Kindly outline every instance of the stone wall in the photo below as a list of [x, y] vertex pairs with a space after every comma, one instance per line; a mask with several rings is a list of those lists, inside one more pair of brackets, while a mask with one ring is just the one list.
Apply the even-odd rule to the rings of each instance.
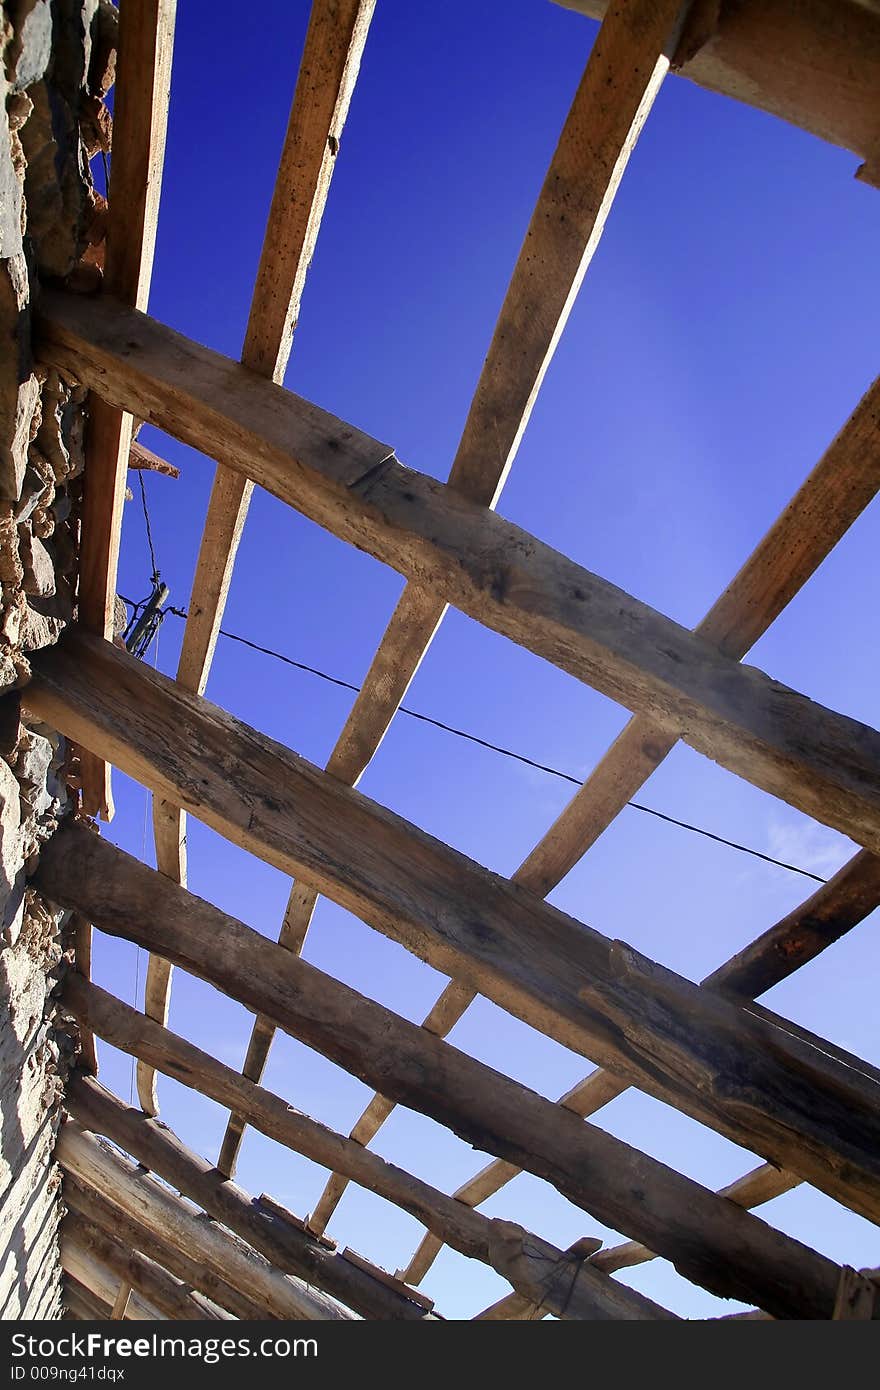
[[111, 119], [103, 100], [115, 73], [116, 14], [109, 0], [10, 0], [2, 5], [0, 135], [0, 1318], [49, 1318], [61, 1315], [61, 1282], [57, 1230], [60, 1208], [60, 1176], [52, 1158], [69, 1043], [53, 1030], [53, 992], [64, 968], [67, 945], [62, 922], [27, 884], [41, 845], [73, 805], [66, 784], [76, 780], [65, 742], [48, 727], [20, 722], [20, 691], [30, 677], [29, 654], [55, 641], [75, 611], [86, 401], [80, 386], [33, 363], [29, 313], [42, 278], [87, 291], [100, 284], [106, 205], [91, 183], [90, 160], [109, 150]]

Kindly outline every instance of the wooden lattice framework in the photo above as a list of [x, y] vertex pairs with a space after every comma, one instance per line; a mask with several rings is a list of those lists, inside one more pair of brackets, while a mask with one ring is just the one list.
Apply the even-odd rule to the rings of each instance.
[[[751, 1209], [806, 1181], [873, 1221], [880, 1217], [880, 1079], [875, 1069], [751, 1001], [852, 929], [880, 903], [880, 735], [739, 664], [867, 505], [880, 485], [880, 380], [859, 403], [795, 496], [693, 634], [543, 545], [493, 511], [643, 122], [670, 67], [706, 86], [750, 101], [856, 153], [865, 182], [880, 168], [880, 6], [871, 0], [585, 1], [571, 5], [602, 20], [511, 279], [446, 486], [405, 468], [388, 448], [280, 386], [375, 0], [314, 0], [240, 365], [146, 317], [168, 101], [175, 0], [123, 3], [105, 292], [97, 301], [47, 289], [36, 319], [41, 360], [73, 374], [92, 391], [79, 624], [37, 662], [26, 704], [81, 746], [84, 811], [109, 816], [111, 763], [153, 791], [157, 873], [75, 824], [62, 831], [43, 853], [37, 884], [79, 917], [81, 950], [65, 1001], [83, 1036], [82, 1068], [70, 1085], [59, 1151], [69, 1209], [64, 1257], [77, 1316], [434, 1318], [417, 1286], [444, 1243], [495, 1268], [513, 1289], [481, 1317], [664, 1318], [674, 1316], [611, 1276], [659, 1254], [695, 1283], [775, 1317], [872, 1316], [874, 1280], [839, 1266], [751, 1214]], [[508, 883], [354, 792], [450, 604], [625, 705], [633, 719]], [[542, 903], [679, 741], [853, 839], [864, 848], [806, 902], [695, 986]], [[408, 581], [324, 773], [202, 699], [253, 484], [402, 573]], [[149, 670], [110, 643], [120, 525], [133, 418], [144, 419], [218, 460], [176, 682]], [[319, 892], [326, 894], [451, 978], [420, 1029], [306, 964], [300, 957]], [[716, 1195], [583, 1121], [634, 1085], [759, 1154], [766, 1162]], [[191, 814], [294, 878], [277, 946], [186, 891], [185, 816]], [[443, 1041], [478, 994], [599, 1064], [554, 1105]], [[347, 1138], [300, 1113], [259, 1084], [278, 1027], [342, 1065], [377, 1091]], [[450, 1198], [366, 1147], [399, 1102], [436, 1119], [496, 1158]], [[167, 1030], [173, 964], [221, 988], [257, 1015], [242, 1075]], [[478, 1208], [522, 1169], [537, 1175], [631, 1241], [610, 1250], [587, 1238], [567, 1252]], [[323, 1234], [346, 1185], [355, 1181], [415, 1214], [428, 1231], [406, 1268], [393, 1277]], [[246, 1125], [327, 1166], [333, 1174], [307, 1223], [264, 1196], [254, 1203], [230, 1180]], [[226, 1106], [230, 1118], [216, 1168], [158, 1125], [157, 1073], [170, 1075]], [[88, 922], [150, 952], [144, 1015], [88, 982]], [[93, 1034], [137, 1057], [140, 1113], [113, 1097], [94, 1077]], [[217, 1220], [207, 1225], [146, 1168]], [[142, 1168], [98, 1140], [107, 1135]]]

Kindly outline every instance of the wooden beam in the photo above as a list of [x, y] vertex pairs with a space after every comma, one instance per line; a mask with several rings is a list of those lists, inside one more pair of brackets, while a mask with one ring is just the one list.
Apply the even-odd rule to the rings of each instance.
[[548, 1181], [599, 1221], [662, 1252], [684, 1275], [721, 1295], [758, 1304], [779, 1317], [829, 1317], [838, 1288], [839, 1267], [729, 1202], [457, 1050], [346, 987], [83, 829], [60, 832], [43, 850], [37, 882], [50, 900], [88, 912], [98, 927], [181, 964], [391, 1098], [433, 1118], [476, 1147], [498, 1155]]
[[[531, 415], [542, 382], [599, 241], [630, 156], [667, 71], [687, 4], [679, 0], [633, 0], [613, 8], [597, 37], [565, 123], [516, 262], [451, 469], [448, 483], [473, 501], [492, 508], [497, 502]], [[409, 583], [399, 601], [326, 767], [333, 776], [354, 786], [378, 748], [445, 614], [446, 604], [434, 591]], [[318, 896], [305, 885], [293, 884], [279, 939], [290, 950], [301, 951]], [[247, 1053], [245, 1075], [259, 1081], [271, 1046], [272, 1030], [258, 1018]], [[220, 1170], [232, 1174], [244, 1128], [240, 1116], [230, 1118], [219, 1161]]]
[[110, 1313], [110, 1320], [124, 1320], [126, 1316], [132, 1293], [132, 1285], [126, 1281], [120, 1283], [116, 1298]]
[[135, 1251], [127, 1250], [122, 1243], [75, 1212], [68, 1212], [62, 1223], [61, 1234], [62, 1244], [68, 1242], [90, 1255], [122, 1281], [119, 1292], [125, 1295], [119, 1313], [120, 1298], [115, 1301], [110, 1320], [123, 1320], [132, 1290], [139, 1292], [147, 1302], [169, 1319], [192, 1321], [212, 1320], [231, 1317], [199, 1295], [191, 1292], [158, 1264]]
[[193, 1260], [199, 1261], [247, 1297], [263, 1305], [269, 1314], [277, 1318], [317, 1320], [352, 1317], [347, 1311], [301, 1281], [282, 1274], [259, 1256], [213, 1223], [200, 1221], [189, 1205], [141, 1169], [69, 1120], [61, 1128], [55, 1154], [64, 1172], [72, 1174], [78, 1182], [122, 1209], [125, 1214], [155, 1231], [157, 1236]]
[[[880, 378], [865, 395], [800, 489], [696, 630], [731, 658], [741, 659], [796, 594], [876, 494], [880, 481]], [[636, 716], [576, 795], [513, 875], [513, 879], [543, 897], [550, 893], [634, 795], [678, 740], [646, 716]], [[827, 896], [834, 922], [857, 922], [880, 901], [880, 867], [856, 856], [854, 884]], [[806, 928], [801, 921], [794, 932], [781, 923], [778, 943], [760, 940], [751, 947], [756, 981], [760, 981], [765, 955], [783, 951], [790, 971], [798, 966], [806, 949], [827, 940], [819, 922]], [[454, 984], [447, 987], [425, 1021], [425, 1026], [444, 1037], [468, 1009], [474, 995]], [[380, 1096], [372, 1098], [351, 1132], [362, 1143], [369, 1143], [393, 1110]], [[311, 1216], [315, 1230], [324, 1230], [347, 1185], [344, 1176], [333, 1173]], [[738, 991], [752, 998], [770, 985], [756, 985]], [[234, 1159], [234, 1150], [224, 1143], [224, 1152]], [[749, 969], [744, 959], [739, 973]], [[298, 889], [300, 900], [308, 890]]]
[[[376, 0], [313, 0], [305, 44], [269, 214], [242, 355], [243, 366], [279, 384], [286, 370], [305, 283], [329, 191], [340, 143]], [[196, 568], [178, 667], [178, 680], [187, 688], [202, 693], [206, 685], [252, 491], [250, 479], [220, 464], [216, 471]], [[180, 884], [187, 884], [185, 812], [169, 802], [154, 802], [153, 815], [157, 868]], [[166, 961], [149, 958], [145, 988], [145, 1013], [160, 1022], [167, 1022], [172, 974]], [[155, 1075], [141, 1064], [137, 1071], [138, 1096], [147, 1114], [158, 1114]]]
[[[41, 652], [26, 700], [29, 709], [70, 738], [90, 746], [153, 791], [180, 804], [218, 832], [279, 868], [312, 884], [375, 928], [536, 1028], [773, 1162], [792, 1171], [871, 1218], [880, 1209], [880, 1086], [871, 1074], [845, 1064], [773, 1022], [665, 970], [622, 943], [614, 943], [470, 861], [107, 642], [72, 628], [55, 648]], [[90, 860], [108, 849], [88, 843], [95, 837], [73, 831], [46, 849], [53, 863], [76, 843]]]
[[611, 1281], [591, 1278], [583, 1258], [576, 1260], [513, 1223], [494, 1221], [473, 1211], [352, 1141], [337, 1134], [236, 1072], [99, 988], [72, 974], [68, 976], [64, 1002], [82, 1027], [87, 1024], [109, 1043], [240, 1114], [262, 1133], [319, 1164], [342, 1169], [360, 1185], [405, 1209], [466, 1257], [477, 1259], [493, 1268], [528, 1300], [541, 1304], [550, 1313], [566, 1318], [654, 1318], [671, 1316], [650, 1301]]
[[[674, 71], [703, 87], [746, 103], [793, 124], [833, 144], [851, 151], [864, 161], [857, 175], [867, 182], [880, 185], [880, 12], [872, 0], [738, 0], [734, 5], [709, 2], [695, 5], [675, 56]], [[610, 7], [607, 0], [556, 0], [565, 7], [601, 20]]]
[[128, 463], [129, 468], [138, 471], [150, 471], [175, 479], [180, 478], [180, 469], [169, 463], [134, 439], [131, 444]]
[[445, 486], [401, 466], [388, 449], [312, 405], [141, 315], [101, 299], [88, 304], [60, 292], [42, 295], [37, 341], [42, 358], [73, 373], [172, 432], [239, 469], [334, 533], [424, 583], [478, 621], [507, 636], [633, 710], [647, 712], [712, 760], [876, 851], [880, 849], [880, 735], [864, 725], [822, 708], [752, 668], [717, 653], [708, 643]]
[[[134, 1219], [105, 1196], [100, 1196], [66, 1172], [64, 1179], [64, 1200], [68, 1208], [80, 1214], [94, 1226], [123, 1242], [131, 1249], [141, 1253], [172, 1274], [186, 1286], [198, 1291], [214, 1304], [224, 1309], [238, 1319], [260, 1321], [272, 1316], [266, 1308], [234, 1288], [203, 1263], [188, 1257], [177, 1247], [164, 1240], [150, 1227]], [[196, 1218], [204, 1224], [206, 1219]]]
[[[704, 979], [703, 984], [735, 998], [749, 999], [764, 993], [832, 944], [880, 905], [880, 860], [862, 850], [807, 900]], [[598, 1068], [561, 1096], [559, 1104], [586, 1119], [626, 1091], [618, 1078]], [[455, 1192], [457, 1201], [478, 1205], [503, 1188], [520, 1171], [508, 1163], [494, 1162], [488, 1165]], [[442, 1247], [430, 1231], [423, 1239], [402, 1274], [409, 1283], [421, 1282]]]
[[[112, 179], [109, 187], [107, 241], [103, 282], [105, 291], [135, 309], [146, 310], [153, 264], [167, 125], [176, 0], [146, 0], [121, 5], [114, 110]], [[120, 535], [133, 422], [130, 412], [109, 406], [99, 395], [89, 401], [80, 557], [79, 618], [92, 631], [112, 641]], [[84, 750], [81, 759], [82, 799], [86, 813], [112, 819], [113, 807], [109, 769]]]
[[105, 1135], [257, 1250], [276, 1268], [305, 1280], [316, 1298], [327, 1295], [325, 1317], [346, 1316], [334, 1298], [368, 1318], [420, 1320], [433, 1318], [420, 1303], [393, 1289], [309, 1235], [254, 1204], [251, 1198], [233, 1183], [222, 1178], [213, 1166], [190, 1151], [168, 1128], [117, 1099], [95, 1079], [80, 1073], [67, 1084], [65, 1105], [83, 1128]]
[[[695, 631], [727, 657], [741, 660], [795, 596], [875, 496], [880, 485], [880, 377], [872, 385], [799, 490]], [[563, 878], [639, 790], [677, 742], [675, 735], [646, 715], [635, 716], [519, 869], [517, 877], [544, 896]]]

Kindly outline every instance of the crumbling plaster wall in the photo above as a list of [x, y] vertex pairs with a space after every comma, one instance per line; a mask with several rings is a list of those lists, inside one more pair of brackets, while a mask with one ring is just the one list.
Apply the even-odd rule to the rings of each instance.
[[29, 654], [55, 641], [75, 611], [86, 399], [79, 385], [33, 363], [30, 313], [42, 278], [87, 291], [99, 285], [107, 205], [93, 187], [89, 160], [109, 150], [111, 119], [103, 100], [115, 74], [116, 13], [108, 0], [10, 0], [2, 5], [0, 135], [0, 1318], [50, 1318], [62, 1315], [62, 1296], [58, 1241], [60, 1174], [52, 1158], [69, 1043], [53, 1029], [53, 996], [66, 962], [65, 924], [28, 885], [41, 846], [72, 806], [67, 784], [76, 778], [65, 742], [47, 726], [21, 722], [20, 692], [30, 676]]

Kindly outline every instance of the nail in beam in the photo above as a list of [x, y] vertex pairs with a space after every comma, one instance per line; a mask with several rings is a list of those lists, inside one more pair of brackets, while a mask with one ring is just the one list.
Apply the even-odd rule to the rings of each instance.
[[399, 463], [390, 448], [236, 363], [105, 297], [86, 300], [66, 293], [43, 291], [36, 313], [35, 350], [42, 361], [71, 373], [100, 395], [244, 474], [336, 535], [373, 555], [468, 614], [636, 712], [646, 712], [705, 756], [880, 853], [880, 735], [856, 721], [834, 713], [715, 650], [709, 643], [571, 561], [484, 507]]
[[596, 1270], [512, 1223], [492, 1220], [447, 1196], [360, 1145], [293, 1109], [288, 1103], [73, 972], [66, 979], [64, 1005], [79, 1022], [116, 1047], [246, 1117], [248, 1123], [271, 1138], [331, 1169], [340, 1168], [351, 1178], [410, 1213], [459, 1252], [491, 1266], [520, 1293], [556, 1316], [574, 1319], [671, 1317], [666, 1311], [622, 1285], [596, 1276]]
[[[678, 977], [619, 942], [611, 942], [497, 875], [493, 875], [110, 644], [74, 629], [33, 663], [38, 676], [28, 689], [25, 703], [38, 716], [267, 862], [313, 886], [445, 973], [463, 981], [536, 1028], [816, 1186], [871, 1219], [880, 1218], [880, 1086], [871, 1076], [841, 1062], [771, 1020]], [[57, 836], [43, 859], [70, 878], [72, 846], [82, 844], [82, 862], [114, 852], [80, 829]]]
[[597, 1219], [670, 1259], [682, 1275], [720, 1295], [759, 1305], [777, 1317], [826, 1318], [833, 1312], [840, 1272], [838, 1265], [686, 1178], [365, 998], [80, 827], [62, 831], [43, 850], [36, 883], [51, 900], [82, 910], [101, 929], [159, 953], [217, 987], [394, 1100], [438, 1121], [479, 1149], [493, 1153], [541, 1177]]

